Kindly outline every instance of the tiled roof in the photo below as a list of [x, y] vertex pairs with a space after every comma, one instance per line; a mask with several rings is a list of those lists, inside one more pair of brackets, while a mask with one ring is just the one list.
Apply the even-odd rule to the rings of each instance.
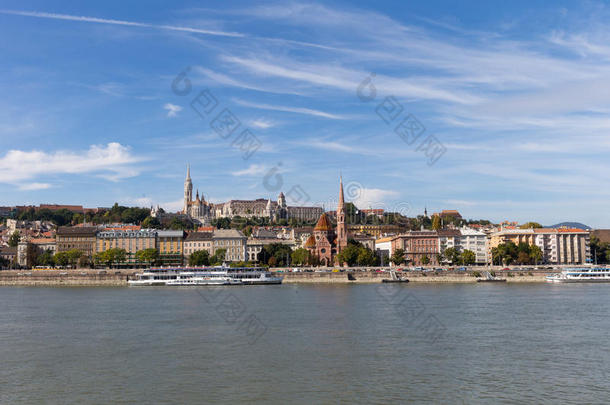
[[314, 231], [327, 231], [332, 230], [332, 226], [325, 212], [320, 217], [314, 229]]
[[57, 235], [65, 235], [72, 236], [77, 235], [94, 236], [97, 231], [97, 227], [59, 227], [57, 231]]
[[310, 235], [305, 244], [305, 247], [308, 248], [315, 247], [316, 244], [315, 239], [313, 235]]
[[185, 240], [186, 242], [195, 241], [211, 240], [212, 238], [213, 233], [211, 232], [190, 232], [187, 236]]

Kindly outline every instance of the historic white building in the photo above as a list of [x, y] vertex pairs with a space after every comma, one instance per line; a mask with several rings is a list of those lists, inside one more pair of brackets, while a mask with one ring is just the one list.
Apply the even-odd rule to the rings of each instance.
[[202, 193], [200, 197], [198, 190], [193, 200], [193, 186], [190, 174], [190, 166], [188, 166], [186, 178], [184, 184], [184, 201], [182, 213], [190, 216], [191, 218], [204, 224], [208, 224], [212, 218], [232, 218], [238, 216], [246, 218], [251, 218], [255, 217], [264, 218], [268, 218], [272, 220], [295, 218], [301, 220], [314, 221], [325, 211], [320, 207], [293, 207], [287, 206], [285, 195], [280, 191], [276, 202], [269, 199], [243, 200], [231, 200], [227, 202], [214, 204], [206, 201]]

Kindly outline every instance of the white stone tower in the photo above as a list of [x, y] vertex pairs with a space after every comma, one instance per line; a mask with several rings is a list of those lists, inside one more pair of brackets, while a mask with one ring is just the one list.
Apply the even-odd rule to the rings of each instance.
[[190, 165], [191, 164], [187, 165], [187, 173], [186, 178], [184, 184], [184, 204], [183, 213], [185, 214], [189, 214], [188, 210], [189, 204], [192, 200], [192, 188], [193, 190], [192, 182], [190, 176]]

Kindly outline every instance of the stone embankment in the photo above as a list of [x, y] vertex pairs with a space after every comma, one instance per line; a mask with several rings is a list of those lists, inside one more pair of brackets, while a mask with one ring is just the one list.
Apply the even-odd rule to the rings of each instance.
[[[0, 270], [0, 286], [128, 286], [127, 280], [142, 269], [123, 269], [119, 270], [111, 269], [101, 270], [78, 269], [74, 270]], [[278, 275], [284, 276], [284, 283], [352, 284], [369, 283], [381, 283], [383, 279], [390, 278], [390, 273], [367, 269], [356, 269], [348, 271], [337, 271], [289, 272], [285, 269], [271, 269]], [[477, 283], [476, 270], [463, 272], [453, 271], [426, 272], [420, 271], [398, 272], [401, 276], [409, 279], [411, 283]], [[517, 271], [508, 272], [496, 271], [497, 277], [506, 279], [508, 283], [538, 282], [544, 282], [548, 271]], [[352, 275], [355, 280], [350, 280], [348, 274]], [[482, 276], [484, 271], [478, 271]]]
[[[349, 272], [356, 280], [349, 280], [347, 272], [294, 272], [284, 273], [284, 283], [319, 283], [323, 284], [344, 283], [381, 283], [383, 279], [391, 278], [389, 272], [364, 271]], [[466, 272], [432, 272], [411, 271], [407, 272], [397, 273], [402, 277], [406, 278], [413, 283], [476, 283], [479, 278], [474, 276], [474, 272], [470, 271]], [[539, 282], [545, 282], [545, 278], [548, 273], [540, 271], [532, 272], [496, 272], [497, 278], [505, 278], [508, 283]]]
[[75, 270], [6, 270], [0, 271], [0, 286], [127, 286], [128, 277], [139, 271], [129, 269], [120, 271], [112, 269], [103, 270], [77, 269]]

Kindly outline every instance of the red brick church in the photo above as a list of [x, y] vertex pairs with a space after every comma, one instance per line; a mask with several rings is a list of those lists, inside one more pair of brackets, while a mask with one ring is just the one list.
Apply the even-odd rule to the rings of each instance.
[[314, 228], [313, 233], [306, 242], [305, 248], [308, 249], [311, 255], [318, 258], [320, 265], [325, 266], [340, 265], [337, 260], [337, 254], [341, 252], [347, 245], [348, 240], [345, 219], [345, 209], [342, 179], [340, 179], [340, 189], [338, 205], [336, 214], [337, 222], [337, 226], [335, 231], [326, 213], [322, 214]]

